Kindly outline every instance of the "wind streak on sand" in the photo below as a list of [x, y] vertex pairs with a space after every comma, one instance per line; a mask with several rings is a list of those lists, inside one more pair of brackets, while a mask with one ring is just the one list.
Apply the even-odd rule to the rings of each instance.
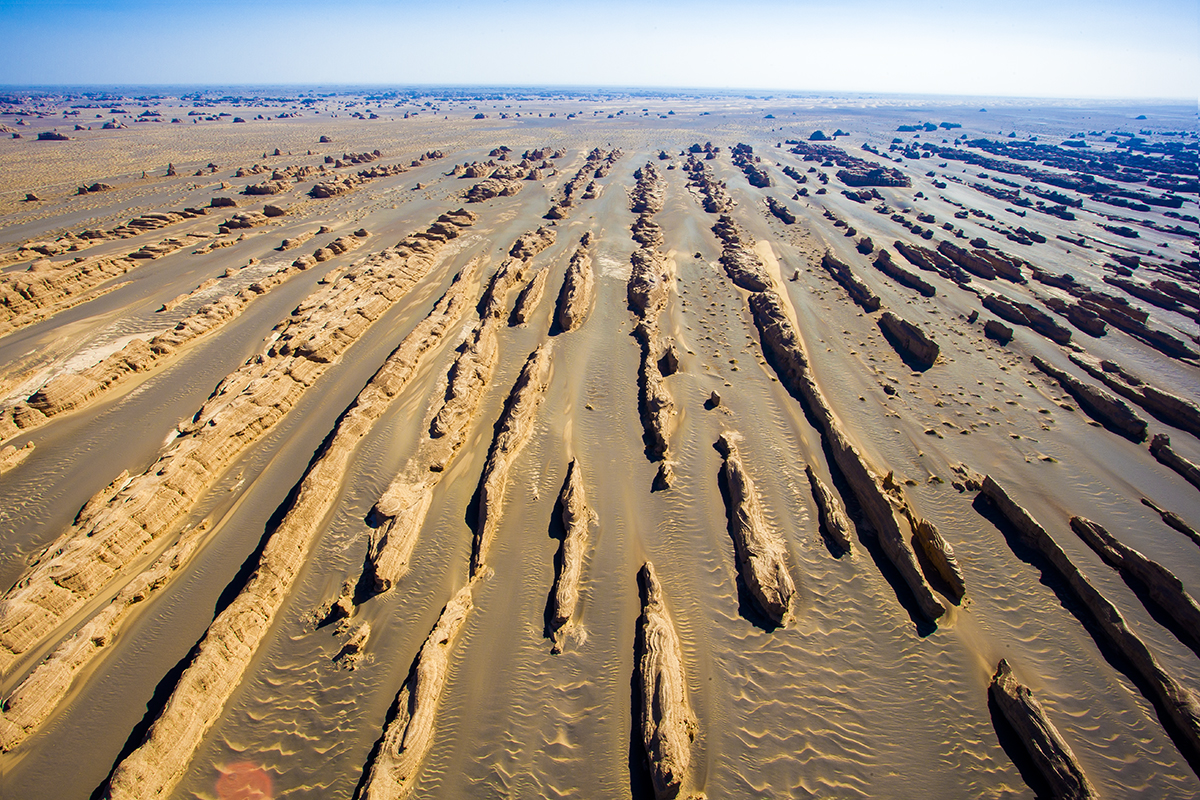
[[193, 661], [188, 666], [141, 746], [117, 766], [108, 786], [107, 798], [137, 800], [168, 795], [182, 778], [195, 751], [235, 690], [303, 565], [320, 525], [340, 495], [338, 490], [354, 449], [414, 374], [422, 357], [440, 343], [461, 317], [468, 304], [467, 288], [479, 263], [477, 258], [467, 267], [427, 317], [398, 346], [341, 417], [327, 445], [302, 478], [296, 500], [265, 545], [256, 570], [240, 593], [210, 626]]

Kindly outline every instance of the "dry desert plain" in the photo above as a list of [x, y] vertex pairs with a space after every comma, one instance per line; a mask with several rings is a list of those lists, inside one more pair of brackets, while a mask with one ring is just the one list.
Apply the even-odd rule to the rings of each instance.
[[284, 797], [1194, 797], [1200, 794], [1200, 380], [1197, 140], [1193, 107], [955, 99], [531, 91], [12, 92], [0, 99], [0, 787], [9, 798]]

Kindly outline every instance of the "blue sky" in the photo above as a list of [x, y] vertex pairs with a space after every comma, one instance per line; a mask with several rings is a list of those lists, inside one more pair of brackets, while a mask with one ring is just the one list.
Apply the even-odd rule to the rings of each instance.
[[0, 84], [248, 84], [321, 83], [669, 86], [1102, 98], [1196, 98], [1200, 91], [1200, 4], [1193, 0], [1142, 0], [1136, 3], [1099, 0], [964, 0], [960, 2], [853, 0], [717, 2], [478, 2], [312, 2], [308, 0], [157, 0], [0, 0], [0, 27], [5, 51], [0, 60]]

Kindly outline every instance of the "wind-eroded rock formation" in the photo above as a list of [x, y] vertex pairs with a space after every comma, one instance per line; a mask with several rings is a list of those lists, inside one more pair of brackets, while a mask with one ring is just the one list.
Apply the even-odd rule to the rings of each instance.
[[688, 701], [681, 646], [665, 601], [663, 592], [652, 564], [647, 561], [639, 572], [642, 607], [635, 648], [635, 682], [638, 704], [637, 715], [640, 737], [646, 756], [656, 798], [669, 799], [678, 795], [691, 763], [691, 746], [698, 730], [697, 722]]
[[472, 598], [473, 582], [469, 582], [447, 604], [415, 659], [394, 704], [395, 716], [387, 726], [369, 767], [360, 797], [366, 800], [403, 800], [411, 795], [422, 763], [432, 747], [435, 729], [437, 707], [446, 685], [454, 642], [473, 605]]
[[724, 458], [721, 475], [729, 496], [729, 531], [734, 543], [739, 573], [759, 609], [776, 624], [785, 624], [792, 615], [795, 586], [787, 567], [786, 549], [782, 536], [768, 525], [756, 489], [743, 464], [736, 442], [736, 435], [726, 430], [715, 445]]
[[[425, 319], [400, 343], [346, 411], [316, 459], [309, 466], [282, 521], [269, 536], [252, 575], [231, 603], [218, 615], [199, 644], [197, 653], [181, 676], [170, 697], [142, 744], [118, 765], [109, 782], [108, 798], [140, 798], [167, 795], [182, 777], [197, 747], [223, 710], [267, 632], [302, 567], [324, 519], [338, 499], [341, 482], [356, 447], [416, 371], [423, 355], [440, 342], [465, 309], [463, 293], [448, 292]], [[470, 276], [458, 276], [456, 284], [469, 283]], [[426, 273], [433, 262], [427, 260]]]
[[1194, 758], [1200, 755], [1200, 700], [1193, 691], [1168, 674], [1142, 640], [1129, 627], [1120, 611], [1093, 586], [1040, 524], [1022, 507], [989, 475], [983, 481], [981, 491], [1010, 523], [1024, 544], [1037, 552], [1058, 577], [1062, 579], [1081, 605], [1076, 613], [1085, 614], [1108, 643], [1125, 657], [1152, 693], [1164, 717], [1169, 720], [1183, 748]]
[[1200, 608], [1184, 588], [1178, 577], [1165, 567], [1122, 543], [1098, 523], [1079, 516], [1073, 516], [1070, 520], [1071, 527], [1101, 558], [1123, 576], [1141, 584], [1151, 599], [1175, 621], [1181, 631], [1186, 631], [1195, 641], [1200, 641]]
[[897, 345], [902, 354], [919, 367], [928, 369], [937, 361], [940, 351], [939, 346], [921, 328], [889, 311], [885, 311], [878, 320], [879, 327], [889, 335], [891, 341]]
[[595, 290], [595, 278], [589, 248], [592, 242], [592, 233], [584, 234], [567, 267], [557, 302], [556, 321], [563, 332], [569, 332], [578, 328], [586, 319], [590, 311]]
[[516, 457], [529, 439], [548, 384], [553, 342], [544, 342], [530, 354], [507, 399], [503, 413], [496, 425], [492, 442], [480, 481], [478, 501], [479, 506], [470, 566], [471, 577], [477, 576], [486, 565], [485, 558], [501, 514], [509, 470]]
[[[334, 283], [319, 288], [276, 328], [276, 336], [265, 351], [225, 378], [191, 420], [179, 424], [176, 437], [149, 470], [99, 494], [82, 509], [72, 526], [41, 553], [13, 587], [0, 600], [0, 672], [4, 670], [104, 588], [132, 561], [171, 530], [223, 473], [233, 459], [277, 424], [324, 371], [378, 318], [431, 270], [444, 239], [416, 251], [402, 245], [367, 257]], [[473, 216], [451, 216], [461, 226], [472, 224]]]
[[989, 697], [1015, 732], [1036, 767], [1049, 785], [1053, 797], [1065, 800], [1092, 800], [1098, 797], [1070, 748], [1046, 715], [1044, 710], [1028, 687], [1018, 683], [1006, 659], [1001, 659], [989, 685]]
[[1077, 400], [1081, 407], [1100, 422], [1138, 444], [1146, 439], [1147, 423], [1142, 419], [1123, 401], [1103, 390], [1083, 382], [1050, 364], [1036, 355], [1032, 357], [1032, 363], [1041, 371], [1054, 379]]
[[479, 305], [480, 316], [451, 367], [444, 396], [433, 401], [437, 410], [414, 455], [388, 487], [372, 509], [371, 516], [376, 526], [371, 534], [366, 559], [366, 567], [376, 592], [388, 591], [407, 571], [410, 557], [431, 502], [433, 489], [457, 454], [465, 438], [468, 424], [474, 418], [494, 370], [498, 354], [498, 334], [509, 294], [526, 276], [530, 259], [555, 241], [553, 231], [540, 229], [520, 236], [509, 251], [511, 255], [491, 277]]
[[674, 402], [658, 364], [664, 348], [659, 336], [658, 319], [667, 304], [675, 279], [675, 263], [658, 252], [654, 244], [662, 237], [646, 240], [644, 232], [655, 224], [650, 218], [662, 202], [661, 177], [651, 162], [647, 163], [635, 173], [638, 183], [632, 195], [631, 205], [643, 208], [634, 227], [634, 237], [649, 241], [631, 255], [632, 268], [627, 285], [627, 297], [639, 320], [634, 332], [641, 350], [638, 381], [639, 391], [639, 408], [644, 429], [648, 457], [661, 462], [659, 472], [655, 479], [655, 489], [669, 488], [672, 477], [670, 464], [667, 460], [671, 421], [674, 414]]
[[838, 467], [853, 491], [865, 515], [875, 529], [884, 552], [896, 567], [911, 591], [922, 614], [934, 621], [944, 614], [945, 609], [925, 580], [913, 552], [905, 542], [895, 510], [878, 476], [855, 446], [850, 441], [814, 379], [801, 343], [778, 296], [773, 292], [760, 292], [750, 296], [750, 304], [764, 349], [772, 358], [779, 377], [792, 393], [806, 403], [815, 420]]
[[828, 538], [844, 552], [848, 552], [851, 547], [850, 533], [852, 528], [840, 500], [816, 474], [811, 465], [806, 464], [805, 469], [818, 510], [820, 526]]
[[880, 298], [859, 278], [852, 271], [848, 265], [835, 258], [828, 250], [824, 255], [821, 262], [822, 267], [844, 288], [851, 298], [865, 310], [871, 312], [878, 310], [881, 304]]
[[559, 498], [563, 535], [557, 560], [558, 570], [550, 598], [550, 612], [547, 632], [553, 642], [552, 653], [562, 653], [566, 632], [575, 614], [578, 602], [584, 556], [588, 540], [588, 529], [594, 518], [594, 514], [588, 506], [580, 467], [577, 459], [572, 459]]

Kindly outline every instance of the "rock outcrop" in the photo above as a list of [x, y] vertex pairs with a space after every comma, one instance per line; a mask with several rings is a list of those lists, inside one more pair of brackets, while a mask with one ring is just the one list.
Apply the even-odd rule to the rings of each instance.
[[1018, 683], [1007, 661], [1001, 658], [989, 686], [989, 697], [1012, 728], [1039, 772], [1047, 781], [1053, 797], [1065, 800], [1094, 800], [1098, 797], [1070, 748], [1048, 718], [1043, 708], [1027, 686]]
[[880, 298], [859, 278], [853, 273], [848, 265], [832, 256], [827, 250], [822, 259], [821, 265], [846, 291], [854, 302], [858, 303], [865, 311], [872, 312], [878, 310], [881, 304]]
[[879, 327], [888, 335], [889, 341], [896, 345], [902, 356], [919, 368], [928, 369], [937, 361], [940, 351], [939, 346], [918, 326], [899, 317], [891, 311], [885, 311], [878, 320]]
[[844, 552], [849, 552], [851, 545], [850, 535], [851, 525], [840, 500], [816, 474], [811, 465], [806, 464], [805, 468], [813, 496], [818, 508], [819, 523], [826, 536]]
[[883, 488], [881, 479], [846, 435], [840, 422], [817, 385], [809, 367], [807, 357], [778, 296], [772, 292], [762, 292], [750, 296], [750, 305], [765, 353], [769, 355], [781, 380], [788, 389], [805, 403], [816, 422], [836, 464], [854, 493], [865, 515], [877, 534], [883, 550], [909, 588], [922, 614], [934, 622], [946, 612], [925, 580], [915, 556], [904, 540], [895, 508]]
[[691, 745], [699, 729], [688, 700], [681, 646], [665, 601], [664, 594], [652, 564], [647, 561], [638, 573], [642, 607], [635, 647], [635, 667], [634, 682], [638, 704], [637, 715], [640, 738], [645, 752], [656, 799], [667, 800], [678, 795], [691, 763]]
[[1079, 404], [1090, 415], [1107, 427], [1136, 443], [1144, 442], [1147, 432], [1147, 422], [1141, 418], [1123, 401], [1103, 390], [1088, 384], [1055, 367], [1037, 356], [1032, 356], [1032, 363], [1040, 370], [1057, 381]]
[[456, 593], [445, 607], [414, 661], [394, 703], [395, 715], [385, 729], [374, 758], [369, 764], [360, 796], [366, 800], [402, 800], [412, 795], [422, 764], [432, 746], [435, 730], [436, 711], [447, 682], [453, 645], [472, 607], [473, 581]]
[[541, 301], [544, 293], [550, 270], [546, 267], [535, 273], [518, 296], [511, 317], [512, 325], [523, 325], [529, 322]]
[[739, 574], [760, 610], [776, 625], [786, 624], [793, 614], [795, 586], [787, 567], [786, 549], [782, 536], [768, 526], [753, 482], [746, 471], [736, 441], [736, 434], [726, 430], [715, 445], [724, 458], [721, 476], [728, 492], [729, 533], [734, 542]]
[[995, 294], [984, 294], [981, 298], [982, 305], [1006, 321], [1019, 325], [1029, 327], [1049, 339], [1061, 345], [1065, 345], [1071, 340], [1071, 331], [1057, 323], [1051, 316], [1030, 304], [1011, 300]]
[[276, 335], [263, 352], [226, 377], [194, 416], [179, 424], [176, 436], [149, 469], [129, 480], [113, 494], [93, 499], [66, 532], [37, 556], [16, 584], [0, 600], [0, 672], [39, 642], [114, 579], [123, 568], [173, 528], [238, 455], [272, 429], [286, 415], [315, 380], [388, 309], [435, 266], [433, 257], [403, 255], [401, 250], [384, 250], [361, 261], [337, 282], [317, 289], [275, 330]]
[[[326, 515], [338, 499], [340, 486], [354, 449], [417, 370], [422, 356], [441, 340], [463, 311], [462, 294], [448, 291], [427, 317], [396, 348], [344, 413], [318, 456], [311, 462], [284, 517], [265, 543], [256, 567], [244, 587], [212, 623], [143, 743], [117, 766], [108, 785], [108, 798], [139, 798], [167, 795], [182, 777], [196, 748], [219, 716], [241, 680], [299, 572]], [[362, 271], [357, 277], [367, 286], [379, 284]], [[422, 276], [434, 265], [426, 259]]]
[[1136, 403], [1159, 419], [1194, 435], [1200, 436], [1200, 406], [1188, 399], [1148, 384], [1131, 374], [1114, 361], [1097, 359], [1084, 353], [1070, 353], [1071, 361], [1120, 395]]
[[188, 562], [208, 527], [207, 520], [188, 530], [147, 568], [125, 585], [109, 603], [68, 638], [58, 645], [5, 700], [0, 715], [0, 752], [10, 751], [35, 732], [65, 699], [79, 674], [112, 645], [130, 612], [173, 578]]
[[936, 293], [935, 287], [919, 276], [903, 268], [893, 260], [889, 251], [881, 249], [873, 262], [874, 266], [882, 272], [903, 285], [914, 289], [924, 297], [933, 297]]
[[1079, 516], [1073, 516], [1070, 520], [1071, 527], [1101, 558], [1124, 577], [1142, 585], [1151, 599], [1177, 624], [1179, 630], [1187, 632], [1194, 641], [1200, 641], [1200, 608], [1184, 588], [1178, 577], [1165, 567], [1122, 543], [1098, 523]]
[[1129, 627], [1120, 611], [1097, 591], [1040, 524], [1022, 507], [989, 475], [984, 479], [981, 491], [1010, 523], [1024, 544], [1039, 553], [1048, 565], [1065, 583], [1080, 604], [1076, 613], [1086, 615], [1095, 629], [1111, 646], [1125, 657], [1152, 693], [1164, 717], [1172, 723], [1185, 751], [1190, 750], [1190, 757], [1200, 756], [1200, 701], [1194, 692], [1169, 675], [1143, 642]]
[[594, 520], [594, 512], [588, 507], [578, 459], [572, 459], [559, 498], [563, 536], [559, 549], [558, 568], [550, 598], [550, 611], [547, 633], [552, 640], [552, 653], [559, 653], [563, 651], [567, 630], [577, 610], [584, 557], [589, 537], [589, 526]]
[[1200, 490], [1200, 466], [1176, 453], [1170, 445], [1170, 437], [1166, 434], [1160, 433], [1153, 436], [1149, 448], [1150, 452], [1158, 461], [1174, 470]]
[[[374, 525], [368, 545], [365, 568], [376, 594], [387, 591], [408, 571], [408, 562], [432, 500], [432, 491], [458, 453], [492, 376], [498, 356], [498, 332], [510, 292], [525, 279], [529, 261], [511, 256], [492, 274], [479, 305], [479, 320], [468, 335], [449, 372], [446, 391], [432, 401], [437, 410], [417, 449], [374, 506], [370, 515]], [[510, 251], [531, 258], [553, 242], [553, 233], [544, 234], [540, 230], [521, 235]]]
[[496, 426], [479, 485], [478, 517], [476, 521], [470, 567], [471, 578], [479, 575], [486, 565], [486, 554], [495, 533], [502, 510], [511, 465], [532, 434], [534, 425], [549, 382], [552, 350], [552, 342], [544, 342], [529, 355], [508, 397], [502, 414]]
[[590, 311], [595, 291], [595, 278], [589, 248], [592, 242], [592, 233], [584, 234], [567, 267], [557, 303], [556, 320], [563, 333], [573, 331], [583, 324]]

